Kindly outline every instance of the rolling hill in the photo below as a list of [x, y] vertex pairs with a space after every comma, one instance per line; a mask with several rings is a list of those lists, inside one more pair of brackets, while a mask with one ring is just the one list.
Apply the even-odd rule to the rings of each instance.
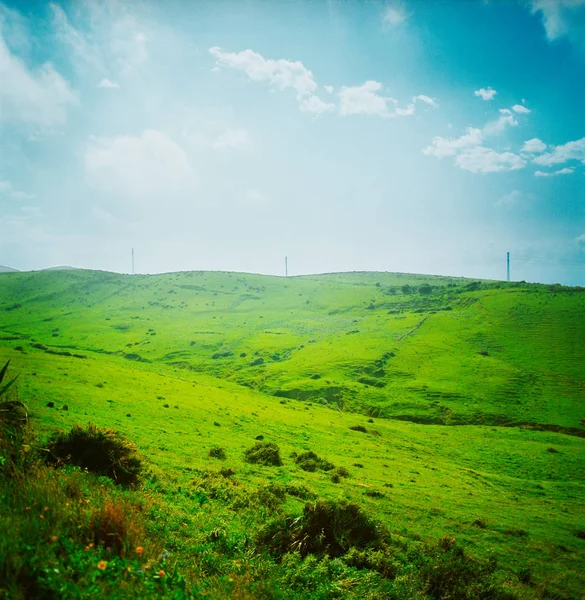
[[[585, 296], [584, 289], [392, 273], [348, 273], [282, 278], [239, 273], [195, 272], [147, 276], [78, 270], [7, 274], [0, 276], [0, 364], [8, 359], [19, 376], [19, 392], [40, 432], [90, 422], [117, 429], [134, 441], [157, 475], [150, 489], [170, 503], [170, 521], [188, 523], [165, 531], [175, 548], [228, 518], [234, 531], [251, 531], [267, 516], [232, 510], [229, 500], [214, 499], [205, 480], [218, 464], [208, 453], [215, 446], [225, 449], [226, 463], [241, 484], [258, 490], [269, 484], [301, 485], [322, 498], [356, 501], [402, 539], [414, 545], [452, 536], [484, 558], [495, 552], [514, 597], [578, 598], [585, 581], [579, 566], [585, 556], [585, 543], [575, 532], [583, 531], [585, 508]], [[241, 456], [256, 437], [278, 443], [285, 463], [277, 469], [248, 464]], [[351, 475], [339, 483], [323, 472], [300, 470], [291, 456], [312, 450]], [[184, 489], [193, 485], [212, 500], [203, 510]], [[288, 494], [282, 509], [291, 514], [301, 510], [305, 499]], [[223, 555], [227, 564], [243, 558], [235, 552]]]

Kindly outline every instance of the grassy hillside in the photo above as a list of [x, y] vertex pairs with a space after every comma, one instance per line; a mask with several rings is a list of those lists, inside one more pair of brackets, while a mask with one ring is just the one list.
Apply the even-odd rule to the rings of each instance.
[[[282, 278], [243, 274], [195, 272], [148, 276], [129, 276], [89, 271], [57, 271], [0, 275], [0, 364], [11, 358], [13, 370], [20, 373], [19, 396], [28, 406], [35, 428], [42, 432], [89, 422], [117, 429], [136, 444], [151, 470], [142, 492], [152, 494], [154, 509], [163, 502], [165, 515], [150, 522], [150, 535], [213, 597], [302, 597], [308, 588], [315, 597], [380, 597], [385, 579], [367, 578], [364, 570], [329, 576], [326, 590], [301, 577], [302, 563], [287, 570], [276, 560], [259, 567], [261, 554], [246, 551], [255, 531], [279, 513], [298, 515], [311, 497], [356, 502], [410, 549], [453, 537], [480, 561], [497, 554], [501, 582], [514, 597], [580, 598], [585, 585], [583, 573], [585, 513], [585, 293], [579, 289], [385, 273], [358, 273]], [[279, 445], [284, 464], [276, 468], [244, 462], [244, 452], [260, 436]], [[321, 469], [304, 471], [293, 456], [310, 450], [350, 474], [340, 479]], [[235, 483], [251, 494], [284, 490], [279, 501], [235, 502]], [[257, 590], [267, 568], [276, 579], [270, 596]], [[222, 468], [236, 473], [219, 490], [211, 485]], [[210, 537], [216, 529], [231, 542], [221, 551]], [[212, 446], [224, 449], [224, 460], [208, 456]], [[244, 583], [239, 568], [247, 564], [250, 571]], [[185, 549], [194, 544], [198, 549], [194, 560]], [[385, 597], [401, 597], [395, 587]]]

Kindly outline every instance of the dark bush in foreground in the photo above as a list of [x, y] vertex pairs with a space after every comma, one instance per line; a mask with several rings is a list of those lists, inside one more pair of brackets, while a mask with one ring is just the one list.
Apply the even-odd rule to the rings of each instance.
[[252, 447], [245, 451], [244, 458], [248, 463], [261, 464], [267, 466], [281, 466], [282, 464], [279, 447], [274, 442], [258, 442]]
[[56, 466], [67, 465], [75, 465], [86, 469], [91, 472], [111, 478], [116, 484], [129, 485], [136, 484], [142, 468], [142, 463], [133, 444], [125, 440], [113, 429], [99, 428], [90, 423], [86, 428], [76, 425], [68, 432], [57, 432], [49, 439], [47, 447], [49, 452], [47, 462]]
[[310, 554], [325, 554], [331, 557], [337, 557], [345, 554], [353, 547], [361, 548], [374, 547], [379, 543], [381, 537], [377, 526], [362, 510], [356, 503], [325, 501], [320, 500], [314, 503], [307, 503], [301, 516], [295, 519], [291, 517], [281, 517], [269, 524], [260, 534], [258, 538], [259, 545], [267, 546], [274, 554], [283, 555], [288, 552], [298, 552], [303, 556]]

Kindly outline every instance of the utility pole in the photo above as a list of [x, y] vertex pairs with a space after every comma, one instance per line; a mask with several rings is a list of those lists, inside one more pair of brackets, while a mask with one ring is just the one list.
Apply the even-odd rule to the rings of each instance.
[[507, 252], [507, 281], [510, 282], [510, 252]]
[[132, 272], [133, 276], [135, 272], [134, 261], [134, 248], [132, 248]]
[[286, 255], [285, 258], [285, 277], [288, 277], [288, 259]]

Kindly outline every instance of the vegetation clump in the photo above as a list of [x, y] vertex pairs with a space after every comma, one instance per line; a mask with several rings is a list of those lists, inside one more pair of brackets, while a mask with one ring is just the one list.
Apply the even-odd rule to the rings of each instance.
[[222, 460], [226, 459], [226, 455], [225, 450], [221, 447], [217, 446], [213, 446], [209, 451], [209, 457], [218, 459]]
[[134, 444], [122, 438], [115, 430], [107, 428], [100, 428], [90, 423], [86, 428], [76, 425], [68, 432], [58, 432], [52, 435], [47, 444], [48, 452], [47, 462], [56, 466], [73, 465], [86, 469], [91, 472], [108, 477], [118, 484], [127, 485], [135, 485], [138, 481], [142, 468], [142, 460], [138, 457]]
[[356, 425], [354, 426], [350, 426], [349, 429], [355, 431], [361, 432], [363, 433], [367, 433], [367, 429], [364, 426], [360, 425]]
[[297, 465], [299, 465], [302, 470], [309, 472], [315, 472], [317, 469], [325, 471], [329, 471], [335, 468], [333, 464], [326, 460], [320, 457], [315, 453], [311, 451], [308, 451], [296, 456], [295, 461]]
[[288, 517], [280, 517], [273, 521], [259, 534], [258, 541], [260, 545], [268, 546], [273, 553], [283, 555], [288, 552], [299, 552], [302, 557], [311, 554], [324, 554], [331, 557], [338, 557], [347, 553], [351, 547], [363, 548], [376, 546], [380, 542], [381, 534], [377, 524], [367, 516], [357, 504], [353, 503], [319, 500], [313, 503], [307, 503], [301, 516], [297, 518]]
[[282, 466], [282, 461], [278, 445], [273, 442], [267, 442], [259, 441], [252, 447], [245, 451], [244, 456], [244, 460], [250, 463], [259, 464], [266, 466]]

